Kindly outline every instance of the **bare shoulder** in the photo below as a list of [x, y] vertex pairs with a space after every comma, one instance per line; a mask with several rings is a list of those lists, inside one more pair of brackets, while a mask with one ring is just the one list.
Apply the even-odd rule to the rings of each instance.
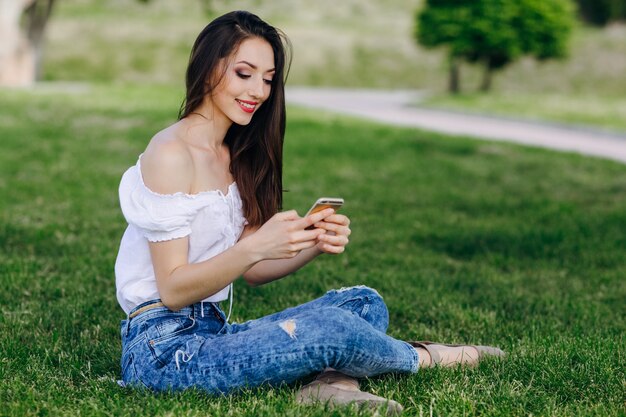
[[178, 133], [177, 123], [157, 133], [151, 140], [141, 158], [141, 173], [146, 186], [157, 193], [166, 194], [172, 194], [178, 192], [189, 193], [193, 179], [193, 161], [187, 144], [183, 141]]

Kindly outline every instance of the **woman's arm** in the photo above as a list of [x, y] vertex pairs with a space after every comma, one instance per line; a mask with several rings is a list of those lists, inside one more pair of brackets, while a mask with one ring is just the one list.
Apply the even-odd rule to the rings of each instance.
[[318, 256], [322, 253], [316, 246], [303, 250], [294, 257], [290, 259], [270, 260], [266, 260], [259, 262], [243, 273], [243, 277], [249, 285], [256, 286], [264, 284], [284, 277], [296, 271]]
[[318, 242], [317, 237], [324, 231], [320, 229], [304, 230], [330, 213], [316, 213], [306, 218], [299, 218], [295, 211], [276, 214], [253, 235], [240, 241], [232, 247], [218, 255], [205, 261], [197, 263], [188, 264], [188, 237], [162, 242], [150, 242], [150, 249], [159, 293], [164, 304], [173, 311], [211, 296], [228, 285], [258, 262], [269, 259], [288, 259], [296, 257], [303, 250], [314, 247]]
[[[345, 215], [333, 214], [314, 224], [316, 228], [324, 229], [325, 233], [318, 236], [317, 241], [315, 246], [301, 251], [292, 259], [266, 260], [257, 263], [249, 269], [243, 275], [244, 279], [251, 285], [255, 286], [264, 284], [281, 278], [296, 271], [318, 256], [323, 253], [334, 254], [342, 253], [349, 241], [348, 237], [352, 234], [349, 227], [350, 221]], [[256, 232], [254, 229], [245, 229], [242, 239], [252, 235]]]
[[[323, 229], [304, 230], [332, 213], [332, 209], [300, 219], [295, 210], [276, 214], [258, 229], [253, 235], [241, 240], [228, 250], [208, 260], [192, 264], [188, 262], [189, 237], [160, 242], [150, 242], [149, 244], [157, 285], [161, 299], [168, 308], [176, 310], [199, 301], [214, 294], [228, 285], [255, 264], [265, 259], [288, 259], [294, 257], [303, 250], [314, 247], [317, 243], [317, 237], [324, 233]], [[174, 142], [166, 142], [146, 151], [142, 158], [142, 172], [146, 185], [157, 193], [168, 194], [179, 192], [190, 193], [194, 172], [188, 168], [193, 162], [183, 146]]]

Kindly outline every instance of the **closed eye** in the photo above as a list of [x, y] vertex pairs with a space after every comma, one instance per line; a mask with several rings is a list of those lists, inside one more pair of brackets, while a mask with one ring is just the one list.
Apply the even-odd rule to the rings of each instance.
[[243, 79], [248, 79], [252, 76], [251, 75], [242, 73], [240, 72], [236, 72], [237, 76]]

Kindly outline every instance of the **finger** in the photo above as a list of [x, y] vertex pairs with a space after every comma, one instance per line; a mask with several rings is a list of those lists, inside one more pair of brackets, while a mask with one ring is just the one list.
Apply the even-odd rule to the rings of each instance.
[[333, 223], [345, 226], [349, 226], [350, 222], [350, 220], [347, 216], [340, 214], [335, 214], [329, 216], [323, 219], [326, 222]]
[[329, 243], [335, 245], [346, 245], [349, 241], [348, 237], [344, 235], [339, 235], [323, 234], [318, 237], [318, 240], [322, 242]]
[[315, 224], [316, 223], [333, 214], [334, 212], [333, 208], [329, 208], [312, 214], [303, 218], [299, 221], [298, 226], [304, 229]]
[[339, 254], [344, 252], [346, 247], [342, 246], [334, 246], [326, 243], [320, 246], [319, 249], [326, 253], [331, 254]]
[[314, 227], [321, 228], [330, 232], [333, 232], [337, 234], [348, 236], [351, 234], [351, 230], [349, 227], [333, 223], [329, 223], [325, 221], [321, 221], [323, 222], [317, 222]]
[[318, 240], [325, 243], [325, 244], [329, 244], [335, 246], [345, 246], [349, 243], [349, 239], [345, 236], [339, 235], [333, 236], [325, 234], [319, 237]]
[[299, 252], [306, 249], [316, 246], [317, 242], [315, 240], [311, 240], [309, 241], [301, 242], [293, 245], [291, 249], [295, 252]]
[[320, 235], [322, 235], [326, 233], [325, 229], [317, 228], [315, 229], [307, 230], [303, 230], [293, 233], [291, 240], [292, 243], [298, 243], [308, 241], [317, 241]]

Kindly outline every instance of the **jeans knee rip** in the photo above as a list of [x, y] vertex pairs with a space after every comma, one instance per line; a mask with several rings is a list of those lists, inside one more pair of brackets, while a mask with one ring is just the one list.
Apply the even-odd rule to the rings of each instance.
[[296, 339], [296, 324], [295, 320], [291, 319], [279, 323], [279, 327], [287, 333], [291, 339]]
[[347, 291], [349, 291], [355, 289], [359, 289], [366, 288], [366, 286], [364, 285], [355, 285], [357, 286], [347, 287], [343, 287], [334, 291], [338, 292], [336, 293], [341, 293]]
[[358, 289], [368, 289], [372, 291], [376, 294], [380, 296], [380, 295], [376, 289], [370, 288], [368, 286], [364, 285], [355, 285], [357, 286], [347, 287], [343, 287], [339, 289], [333, 290], [330, 291], [334, 291], [337, 293], [341, 293], [347, 291]]
[[362, 310], [360, 315], [361, 317], [365, 317], [369, 310], [370, 304], [368, 303], [366, 304], [364, 304], [364, 306]]

